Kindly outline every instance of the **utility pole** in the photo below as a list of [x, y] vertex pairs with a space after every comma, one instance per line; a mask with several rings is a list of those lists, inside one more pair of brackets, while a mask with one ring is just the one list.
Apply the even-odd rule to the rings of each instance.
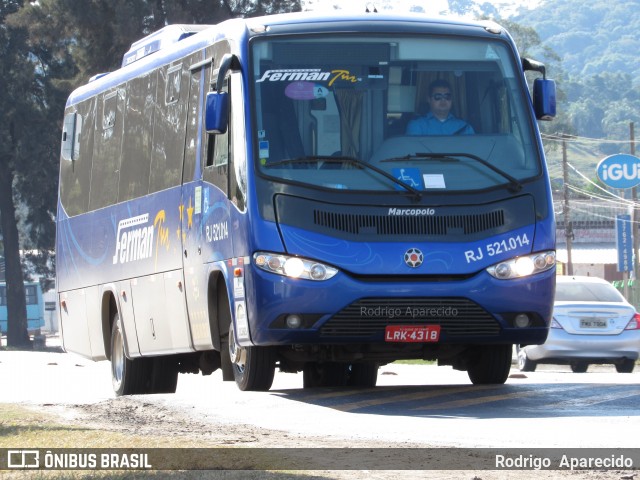
[[565, 230], [565, 235], [567, 250], [567, 269], [566, 274], [570, 276], [573, 275], [572, 254], [572, 242], [574, 237], [570, 215], [568, 187], [568, 164], [566, 139], [568, 135], [562, 133], [562, 147], [563, 169], [563, 211]]
[[[633, 248], [633, 264], [634, 280], [639, 281], [638, 258], [638, 254], [640, 243], [640, 236], [638, 228], [638, 221], [639, 219], [638, 210], [636, 206], [638, 197], [637, 192], [637, 187], [632, 187], [632, 193], [633, 207], [632, 216]], [[635, 157], [635, 139], [634, 122], [630, 122], [630, 154]]]

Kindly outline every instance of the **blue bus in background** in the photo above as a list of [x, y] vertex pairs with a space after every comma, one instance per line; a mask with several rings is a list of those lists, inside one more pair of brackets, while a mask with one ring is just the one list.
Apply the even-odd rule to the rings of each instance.
[[[555, 282], [555, 227], [549, 179], [537, 122], [555, 115], [555, 85], [539, 62], [520, 57], [510, 35], [496, 23], [375, 14], [355, 15], [290, 14], [228, 21], [213, 26], [171, 25], [133, 44], [117, 71], [96, 76], [69, 96], [64, 114], [57, 221], [57, 290], [64, 348], [95, 360], [110, 360], [115, 394], [175, 392], [179, 372], [209, 374], [218, 369], [242, 390], [269, 390], [276, 370], [303, 373], [303, 387], [374, 387], [379, 366], [400, 359], [426, 359], [466, 371], [474, 384], [505, 383], [509, 371], [513, 344], [542, 344], [550, 324]], [[446, 135], [408, 132], [410, 121], [428, 117], [434, 80], [445, 81], [450, 90], [439, 96], [472, 128]], [[530, 89], [524, 71], [539, 72]]]
[[[39, 334], [41, 328], [45, 326], [44, 311], [45, 311], [42, 290], [39, 282], [24, 282], [25, 292], [27, 316], [27, 329], [30, 334]], [[8, 319], [7, 304], [7, 290], [6, 283], [0, 281], [0, 331], [3, 335], [7, 333], [7, 323]]]

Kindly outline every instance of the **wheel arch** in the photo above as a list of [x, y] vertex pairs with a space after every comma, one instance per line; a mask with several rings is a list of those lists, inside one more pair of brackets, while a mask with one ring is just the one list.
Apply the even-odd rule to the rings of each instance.
[[223, 271], [219, 270], [214, 270], [210, 273], [207, 291], [208, 293], [208, 313], [212, 343], [215, 350], [221, 351], [221, 337], [228, 335], [231, 319], [231, 300], [229, 296], [226, 277]]
[[106, 356], [109, 361], [111, 360], [111, 339], [113, 319], [114, 315], [118, 310], [114, 292], [109, 289], [105, 289], [102, 293], [101, 300], [101, 322], [103, 335], [102, 335]]

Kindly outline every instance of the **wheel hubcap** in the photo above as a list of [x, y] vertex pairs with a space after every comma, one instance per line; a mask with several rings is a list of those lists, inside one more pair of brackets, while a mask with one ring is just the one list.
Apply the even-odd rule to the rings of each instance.
[[111, 361], [113, 381], [116, 388], [119, 388], [123, 378], [124, 366], [124, 356], [123, 339], [118, 328], [115, 336], [113, 340], [114, 344]]
[[240, 372], [244, 371], [246, 360], [246, 349], [240, 346], [236, 343], [235, 334], [233, 327], [233, 325], [231, 325], [229, 333], [229, 352], [231, 361], [237, 368]]

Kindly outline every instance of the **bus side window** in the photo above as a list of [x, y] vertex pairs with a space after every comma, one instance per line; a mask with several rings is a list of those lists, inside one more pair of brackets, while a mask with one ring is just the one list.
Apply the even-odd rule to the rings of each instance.
[[189, 93], [190, 72], [180, 64], [174, 66], [161, 68], [158, 72], [155, 107], [153, 126], [153, 142], [149, 189], [150, 193], [156, 192], [179, 185], [181, 180], [184, 150]]
[[146, 195], [149, 191], [150, 168], [152, 159], [154, 112], [155, 97], [157, 80], [157, 72], [152, 73], [130, 80], [126, 86], [128, 101], [128, 105], [124, 115], [125, 128], [123, 134], [122, 155], [119, 179], [118, 200], [120, 202]]
[[25, 291], [26, 305], [37, 305], [38, 303], [37, 293], [36, 288], [34, 285], [26, 285], [25, 287]]
[[64, 119], [61, 156], [63, 160], [70, 161], [74, 161], [78, 160], [79, 154], [79, 136], [82, 129], [82, 117], [77, 111], [66, 115]]
[[96, 117], [96, 124], [90, 190], [89, 209], [93, 210], [112, 205], [117, 203], [123, 129], [124, 124], [123, 119], [124, 115], [125, 93], [124, 88], [118, 87], [98, 98], [99, 113]]

